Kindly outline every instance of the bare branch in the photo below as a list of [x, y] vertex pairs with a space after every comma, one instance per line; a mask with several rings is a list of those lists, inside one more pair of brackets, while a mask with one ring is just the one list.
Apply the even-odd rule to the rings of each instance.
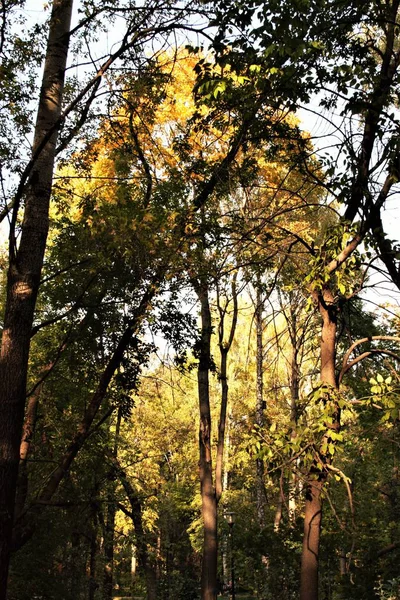
[[341, 371], [339, 375], [339, 382], [341, 382], [345, 373], [355, 364], [364, 358], [365, 358], [371, 354], [380, 352], [382, 354], [387, 354], [392, 356], [397, 359], [400, 358], [395, 354], [388, 350], [382, 349], [372, 349], [367, 353], [361, 354], [362, 358], [358, 357], [359, 360], [355, 359], [352, 363], [348, 363], [350, 357], [355, 348], [364, 343], [375, 341], [394, 341], [400, 343], [400, 337], [396, 336], [370, 336], [358, 340], [353, 343], [348, 350], [345, 355], [343, 359], [342, 367]]

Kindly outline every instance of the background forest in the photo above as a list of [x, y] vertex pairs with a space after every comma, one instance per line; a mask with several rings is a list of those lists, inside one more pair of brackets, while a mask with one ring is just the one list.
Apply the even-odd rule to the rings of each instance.
[[0, 180], [2, 236], [0, 394], [0, 600], [111, 600], [115, 598], [182, 600], [229, 598], [247, 600], [395, 600], [400, 598], [400, 413], [399, 342], [400, 241], [396, 228], [400, 166], [399, 118], [400, 0], [349, 1], [333, 0], [254, 1], [218, 0], [212, 5], [199, 1], [55, 0], [46, 5], [18, 0], [2, 0], [0, 7]]

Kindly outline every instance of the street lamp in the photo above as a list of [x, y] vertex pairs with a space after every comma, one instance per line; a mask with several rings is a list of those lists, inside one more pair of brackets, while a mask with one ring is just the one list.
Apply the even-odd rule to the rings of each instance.
[[235, 512], [226, 512], [226, 516], [229, 527], [230, 546], [231, 554], [231, 600], [235, 600], [235, 576], [234, 564], [233, 541], [233, 528], [235, 521]]

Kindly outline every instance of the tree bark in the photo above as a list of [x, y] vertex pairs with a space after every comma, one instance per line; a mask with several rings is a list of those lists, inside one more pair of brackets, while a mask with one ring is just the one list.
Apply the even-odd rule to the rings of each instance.
[[[318, 568], [319, 552], [322, 518], [322, 504], [321, 495], [324, 484], [327, 478], [327, 473], [320, 464], [310, 468], [309, 479], [306, 484], [304, 531], [301, 568], [300, 600], [318, 600]], [[322, 321], [321, 343], [320, 347], [321, 365], [321, 383], [328, 384], [333, 390], [337, 388], [335, 372], [336, 344], [336, 335], [337, 321], [336, 308], [333, 296], [330, 290], [326, 288], [318, 299], [318, 306]], [[327, 429], [323, 441], [329, 438], [329, 431], [339, 429], [339, 411], [336, 407], [331, 423], [327, 424]], [[328, 463], [331, 459], [329, 453], [321, 453], [320, 458]], [[327, 401], [331, 401], [328, 397]]]
[[197, 287], [196, 291], [200, 301], [201, 309], [201, 333], [198, 374], [198, 391], [200, 415], [199, 442], [200, 459], [199, 464], [204, 534], [201, 580], [201, 600], [216, 600], [217, 588], [217, 500], [213, 482], [211, 443], [211, 416], [209, 394], [209, 373], [211, 362], [211, 338], [212, 326], [207, 283], [202, 280]]
[[[264, 425], [264, 395], [263, 366], [263, 355], [264, 351], [263, 342], [263, 303], [261, 285], [261, 279], [259, 275], [257, 278], [256, 301], [255, 319], [256, 325], [256, 423], [261, 430]], [[264, 476], [264, 461], [260, 458], [256, 458], [256, 468], [257, 484], [256, 488], [257, 506], [257, 512], [259, 524], [262, 529], [266, 527], [265, 509], [267, 501], [266, 494]]]
[[225, 435], [229, 388], [227, 372], [227, 364], [228, 354], [233, 342], [236, 329], [238, 314], [238, 305], [236, 284], [237, 276], [236, 272], [233, 277], [231, 285], [233, 308], [232, 320], [227, 341], [224, 340], [225, 320], [227, 309], [230, 302], [228, 299], [224, 308], [222, 307], [218, 297], [218, 307], [220, 315], [219, 330], [220, 370], [221, 394], [220, 417], [218, 427], [218, 438], [215, 473], [215, 484], [217, 505], [221, 498], [223, 490], [223, 469], [224, 457]]
[[19, 247], [16, 249], [15, 225], [19, 206], [15, 206], [11, 225], [9, 254], [10, 258], [7, 286], [7, 294], [0, 360], [0, 600], [6, 599], [7, 579], [10, 555], [12, 530], [21, 438], [25, 404], [27, 371], [31, 332], [48, 231], [48, 217], [59, 122], [63, 92], [73, 0], [54, 0], [51, 15], [46, 55], [32, 154], [35, 160], [25, 192], [25, 208]]
[[323, 482], [316, 480], [307, 482], [305, 505], [304, 530], [301, 569], [301, 581], [300, 600], [318, 600], [318, 567], [320, 536], [322, 517], [321, 490], [322, 492]]
[[[107, 512], [105, 521], [104, 544], [103, 548], [104, 552], [103, 588], [103, 600], [112, 600], [113, 596], [114, 576], [114, 536], [116, 512], [115, 493], [115, 486], [114, 482], [115, 476], [115, 469], [113, 465], [110, 471], [110, 486], [107, 492]], [[113, 453], [113, 457], [117, 460], [121, 420], [121, 409], [118, 410]]]

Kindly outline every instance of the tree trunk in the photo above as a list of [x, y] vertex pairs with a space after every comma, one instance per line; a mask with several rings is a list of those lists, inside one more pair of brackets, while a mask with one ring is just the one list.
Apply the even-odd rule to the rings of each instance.
[[[115, 493], [116, 487], [114, 482], [115, 476], [115, 467], [113, 466], [110, 472], [110, 484], [107, 493], [107, 510], [104, 537], [104, 560], [103, 583], [103, 600], [112, 600], [113, 596], [114, 578], [114, 538], [116, 511]], [[114, 459], [118, 459], [118, 450], [120, 430], [122, 416], [121, 409], [118, 409], [113, 454]]]
[[96, 582], [96, 566], [98, 550], [98, 523], [97, 512], [93, 509], [93, 519], [92, 530], [90, 540], [90, 549], [88, 571], [89, 578], [88, 593], [88, 600], [95, 600], [96, 590], [98, 586]]
[[307, 482], [305, 509], [303, 547], [302, 552], [301, 575], [301, 587], [300, 596], [301, 600], [318, 600], [318, 566], [320, 535], [322, 516], [322, 511], [321, 494], [323, 482], [316, 480]]
[[281, 473], [280, 484], [279, 495], [277, 505], [275, 512], [274, 521], [274, 530], [277, 534], [279, 532], [282, 516], [284, 503], [284, 499], [282, 486], [283, 482], [282, 480], [283, 478]]
[[[321, 493], [327, 477], [327, 470], [322, 470], [318, 467], [310, 468], [310, 477], [306, 484], [304, 532], [301, 567], [301, 579], [300, 600], [318, 600], [318, 567], [319, 551], [322, 517], [322, 506]], [[322, 321], [321, 344], [320, 348], [321, 362], [321, 382], [329, 385], [335, 390], [337, 386], [335, 372], [336, 344], [336, 332], [337, 322], [336, 309], [333, 296], [329, 289], [325, 289], [318, 299], [318, 306]], [[324, 440], [329, 439], [329, 431], [333, 429], [339, 430], [339, 412], [337, 407], [331, 423], [327, 424], [327, 428]], [[321, 453], [321, 458], [328, 463], [331, 459], [328, 453]]]
[[221, 498], [223, 489], [223, 459], [225, 439], [226, 417], [229, 389], [227, 377], [227, 362], [228, 350], [222, 346], [220, 349], [221, 356], [220, 369], [221, 393], [221, 398], [220, 417], [218, 429], [218, 440], [215, 475], [215, 484], [217, 504]]
[[[293, 425], [291, 435], [292, 439], [296, 439], [297, 433], [298, 409], [300, 397], [300, 374], [299, 355], [301, 346], [304, 342], [304, 330], [303, 335], [299, 335], [298, 328], [299, 327], [297, 316], [298, 306], [296, 302], [297, 296], [291, 293], [289, 296], [290, 306], [289, 304], [290, 318], [288, 322], [289, 334], [292, 348], [289, 380], [291, 400], [291, 421]], [[298, 489], [298, 479], [296, 471], [296, 462], [294, 468], [289, 477], [288, 505], [289, 519], [294, 524], [296, 516], [296, 501]]]
[[217, 586], [217, 500], [213, 482], [211, 443], [211, 417], [209, 395], [209, 373], [211, 361], [211, 352], [210, 348], [212, 327], [208, 293], [208, 285], [203, 280], [197, 287], [196, 291], [200, 300], [201, 310], [201, 335], [198, 374], [198, 389], [200, 416], [199, 441], [200, 458], [199, 463], [204, 533], [202, 569], [201, 578], [201, 600], [216, 600]]
[[[256, 326], [256, 423], [261, 430], [264, 425], [264, 402], [263, 369], [263, 354], [264, 350], [263, 345], [263, 303], [260, 276], [257, 277], [256, 302], [255, 318]], [[267, 501], [266, 494], [264, 476], [264, 461], [260, 458], [256, 458], [256, 482], [257, 512], [259, 524], [262, 529], [266, 527], [265, 509]]]
[[220, 417], [218, 427], [218, 438], [215, 473], [215, 485], [217, 505], [221, 498], [223, 490], [223, 471], [225, 440], [225, 435], [229, 389], [227, 371], [227, 364], [228, 354], [234, 339], [236, 329], [238, 314], [238, 305], [236, 284], [237, 278], [237, 272], [233, 277], [231, 285], [233, 308], [232, 320], [227, 341], [225, 341], [225, 319], [230, 302], [227, 298], [225, 306], [221, 306], [220, 299], [218, 293], [218, 307], [220, 315], [219, 330], [220, 370], [221, 394]]
[[135, 589], [136, 579], [137, 562], [136, 553], [136, 548], [134, 544], [132, 544], [131, 549], [131, 569], [130, 573], [131, 587], [131, 592], [132, 600], [136, 597]]
[[18, 472], [19, 455], [25, 404], [27, 371], [31, 332], [47, 237], [49, 204], [51, 193], [58, 125], [60, 116], [69, 39], [69, 34], [73, 0], [54, 0], [52, 9], [44, 70], [33, 147], [34, 162], [25, 193], [25, 209], [19, 246], [16, 250], [15, 226], [18, 206], [14, 207], [10, 238], [9, 254], [10, 258], [7, 286], [7, 294], [0, 360], [0, 552], [0, 600], [6, 599], [7, 577], [9, 564], [15, 496]]

